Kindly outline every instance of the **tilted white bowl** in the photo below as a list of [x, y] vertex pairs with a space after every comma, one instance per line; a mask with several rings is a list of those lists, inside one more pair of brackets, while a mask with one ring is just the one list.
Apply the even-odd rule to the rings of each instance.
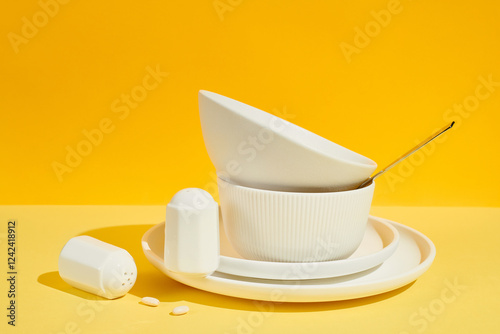
[[369, 177], [377, 167], [375, 162], [367, 158], [300, 127], [266, 112], [212, 92], [199, 91], [199, 106], [202, 131], [207, 151], [219, 175], [234, 182], [245, 186], [271, 190], [308, 192], [345, 190], [353, 188]]

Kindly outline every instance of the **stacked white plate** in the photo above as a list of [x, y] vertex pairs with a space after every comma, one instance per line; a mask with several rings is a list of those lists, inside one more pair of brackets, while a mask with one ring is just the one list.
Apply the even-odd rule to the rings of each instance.
[[358, 298], [379, 294], [399, 288], [412, 282], [425, 272], [433, 262], [436, 252], [434, 244], [422, 233], [401, 224], [370, 215], [367, 229], [361, 245], [351, 257], [343, 260], [320, 262], [296, 263], [272, 262], [247, 260], [240, 257], [227, 240], [224, 234], [224, 228], [220, 228], [221, 252], [220, 264], [216, 272], [206, 277], [184, 275], [167, 270], [163, 262], [164, 244], [164, 224], [156, 225], [145, 233], [142, 239], [142, 246], [147, 259], [162, 272], [173, 279], [190, 286], [215, 293], [243, 298], [269, 301], [302, 302], [334, 301]]

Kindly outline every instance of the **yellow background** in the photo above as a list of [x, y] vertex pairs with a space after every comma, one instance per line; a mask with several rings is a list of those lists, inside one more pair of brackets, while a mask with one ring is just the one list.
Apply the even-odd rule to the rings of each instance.
[[[273, 113], [286, 112], [293, 115], [292, 122], [373, 159], [382, 167], [453, 118], [457, 123], [444, 142], [437, 144], [433, 152], [408, 163], [377, 182], [374, 205], [500, 206], [499, 139], [500, 86], [471, 111], [466, 114], [447, 114], [448, 109], [474, 95], [482, 77], [500, 81], [499, 59], [500, 3], [493, 1], [453, 1], [403, 0], [398, 4], [385, 1], [367, 1], [348, 3], [341, 1], [212, 1], [72, 1], [51, 8], [53, 16], [44, 22], [40, 3], [32, 1], [10, 1], [0, 13], [0, 113], [0, 143], [2, 185], [0, 204], [166, 204], [176, 191], [189, 186], [213, 189], [212, 166], [204, 147], [198, 115], [197, 92], [201, 89], [211, 90]], [[68, 146], [74, 149], [86, 138], [81, 131], [97, 129], [103, 119], [110, 119], [114, 129], [70, 172], [64, 173], [60, 182], [52, 166], [54, 162], [64, 163]], [[149, 65], [169, 74], [127, 117], [113, 111], [112, 103], [141, 84]], [[359, 29], [373, 35], [348, 58], [340, 48], [345, 43], [355, 46]], [[389, 23], [376, 29], [374, 14], [396, 8]], [[26, 38], [25, 20], [38, 22], [39, 27]], [[13, 36], [25, 38], [21, 44], [12, 43]]]

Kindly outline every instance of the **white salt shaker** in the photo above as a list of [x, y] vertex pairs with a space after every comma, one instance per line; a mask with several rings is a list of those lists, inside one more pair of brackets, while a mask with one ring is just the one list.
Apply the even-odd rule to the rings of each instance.
[[207, 191], [196, 188], [187, 188], [176, 193], [168, 205], [166, 211], [164, 260], [166, 268], [174, 272], [199, 276], [207, 276], [214, 272], [219, 264], [219, 220], [218, 205]]
[[135, 283], [137, 275], [137, 268], [133, 258], [127, 251], [123, 249], [88, 236], [78, 236], [69, 240], [63, 248], [59, 257], [59, 273], [62, 279], [72, 286], [91, 293], [110, 299], [118, 298], [124, 295], [132, 288]]

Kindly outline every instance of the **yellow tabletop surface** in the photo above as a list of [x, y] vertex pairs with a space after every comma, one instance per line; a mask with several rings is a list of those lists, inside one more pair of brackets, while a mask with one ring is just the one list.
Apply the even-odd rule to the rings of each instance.
[[[497, 237], [500, 232], [500, 208], [410, 207], [373, 207], [371, 214], [402, 223], [418, 230], [428, 236], [436, 244], [437, 256], [430, 269], [414, 282], [394, 291], [366, 298], [336, 302], [306, 303], [280, 303], [260, 302], [218, 295], [186, 286], [167, 277], [149, 263], [142, 252], [140, 240], [145, 231], [164, 220], [165, 206], [2, 206], [0, 210], [3, 279], [1, 280], [0, 301], [3, 314], [0, 333], [133, 333], [138, 332], [169, 333], [302, 333], [306, 331], [318, 333], [499, 333], [498, 313], [500, 309], [500, 244]], [[137, 283], [125, 297], [114, 300], [106, 300], [71, 287], [60, 278], [58, 272], [58, 255], [64, 244], [71, 238], [83, 233], [128, 250], [135, 259], [138, 269]], [[16, 273], [15, 298], [8, 297], [8, 221], [16, 220]], [[138, 303], [145, 296], [157, 297], [161, 302], [155, 309]], [[15, 300], [15, 327], [9, 325], [8, 308], [11, 300]], [[191, 309], [185, 316], [172, 316], [173, 307], [187, 305]]]

